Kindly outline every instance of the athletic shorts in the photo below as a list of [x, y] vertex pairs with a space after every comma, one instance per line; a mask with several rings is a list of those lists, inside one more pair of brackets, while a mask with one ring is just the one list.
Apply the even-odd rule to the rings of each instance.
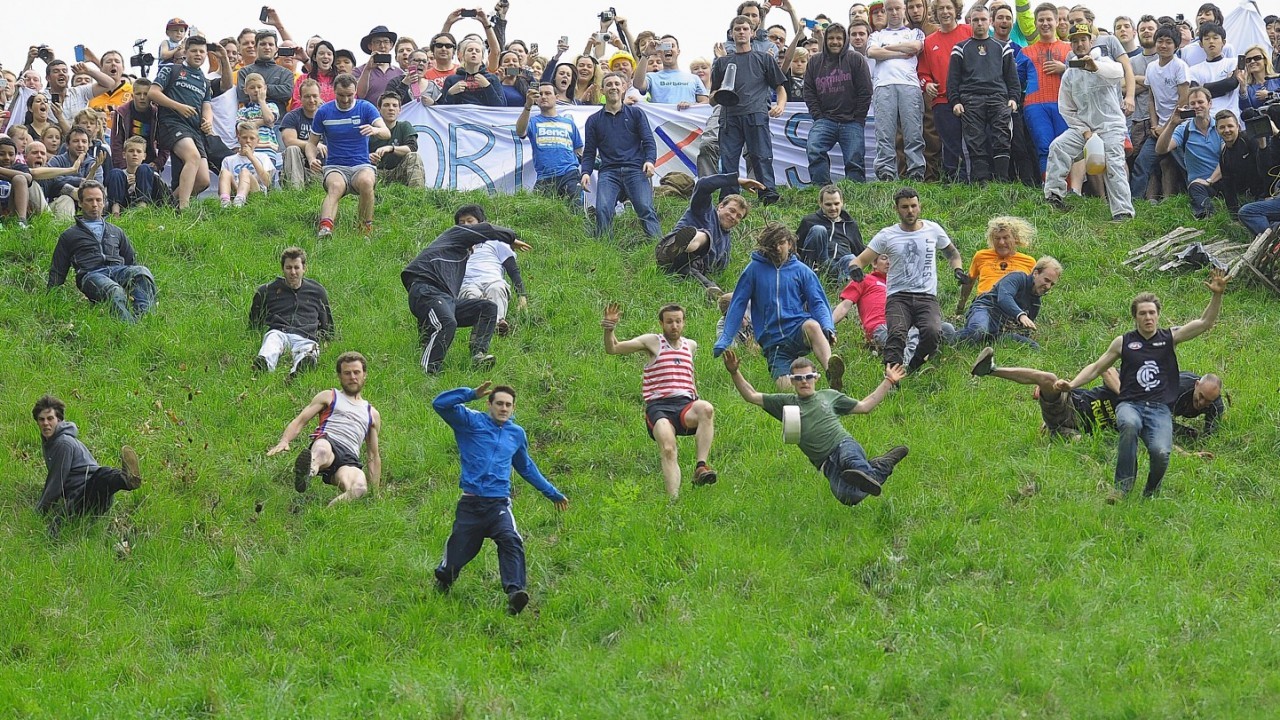
[[361, 171], [367, 169], [374, 173], [376, 179], [376, 168], [371, 164], [362, 164], [354, 166], [324, 165], [322, 168], [322, 178], [327, 179], [332, 174], [337, 174], [342, 176], [346, 184], [346, 194], [349, 195], [357, 192], [354, 188], [353, 183], [356, 175]]
[[184, 138], [192, 139], [201, 157], [208, 159], [207, 141], [205, 135], [195, 128], [183, 123], [171, 120], [159, 123], [156, 136], [157, 144], [161, 149], [172, 154], [177, 144]]
[[1046, 398], [1046, 394], [1042, 390], [1039, 394], [1039, 402], [1043, 421], [1046, 428], [1052, 434], [1074, 435], [1080, 432], [1080, 425], [1075, 406], [1071, 393], [1056, 393], [1056, 398], [1051, 400]]
[[313, 439], [312, 446], [316, 440], [323, 438], [328, 441], [334, 454], [334, 461], [320, 472], [323, 482], [330, 485], [336, 485], [336, 472], [342, 467], [353, 467], [362, 470], [364, 467], [358, 455], [341, 443], [327, 436]]
[[660, 419], [667, 419], [673, 427], [677, 436], [686, 436], [693, 435], [696, 431], [685, 424], [684, 417], [690, 411], [695, 400], [682, 396], [681, 397], [667, 398], [660, 399], [647, 403], [645, 409], [646, 422], [650, 438], [653, 438], [653, 428]]
[[772, 378], [776, 379], [785, 375], [789, 375], [791, 371], [791, 364], [795, 359], [806, 356], [811, 350], [802, 326], [800, 326], [790, 337], [779, 343], [763, 349], [763, 353], [768, 362]]

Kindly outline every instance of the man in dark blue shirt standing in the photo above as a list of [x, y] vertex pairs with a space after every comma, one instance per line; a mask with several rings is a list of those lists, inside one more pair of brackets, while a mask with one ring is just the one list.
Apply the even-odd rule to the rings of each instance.
[[585, 127], [584, 149], [580, 166], [582, 187], [590, 192], [592, 170], [598, 170], [596, 194], [596, 235], [603, 236], [610, 233], [619, 194], [624, 191], [643, 224], [645, 233], [650, 239], [661, 236], [661, 227], [654, 205], [651, 177], [655, 174], [656, 146], [648, 121], [642, 110], [622, 103], [629, 80], [617, 73], [608, 73], [603, 80], [603, 89], [606, 100], [604, 108], [587, 119]]

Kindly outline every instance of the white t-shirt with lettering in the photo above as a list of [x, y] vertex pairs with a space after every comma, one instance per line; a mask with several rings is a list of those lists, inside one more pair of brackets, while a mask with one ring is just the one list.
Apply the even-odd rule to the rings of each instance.
[[[910, 85], [919, 86], [920, 82], [917, 73], [917, 55], [909, 58], [901, 58], [877, 60], [874, 67], [874, 87], [881, 87], [891, 85]], [[882, 29], [871, 34], [868, 43], [868, 48], [889, 46], [904, 42], [916, 42], [923, 43], [925, 38], [922, 30], [904, 27], [896, 30]]]
[[887, 278], [887, 295], [903, 292], [937, 295], [937, 276], [936, 259], [937, 251], [952, 245], [951, 241], [945, 230], [938, 224], [927, 220], [921, 220], [921, 229], [913, 231], [905, 231], [897, 224], [884, 228], [875, 235], [867, 247], [878, 253], [889, 255], [890, 266]]

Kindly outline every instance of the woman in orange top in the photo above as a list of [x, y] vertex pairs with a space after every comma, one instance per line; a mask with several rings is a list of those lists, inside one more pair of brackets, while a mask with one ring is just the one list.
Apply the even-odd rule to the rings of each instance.
[[975, 288], [978, 295], [987, 292], [1002, 278], [1010, 272], [1019, 271], [1030, 273], [1035, 266], [1037, 260], [1017, 250], [1029, 247], [1035, 233], [1034, 229], [1025, 219], [1009, 216], [998, 216], [989, 220], [986, 233], [988, 248], [975, 252], [968, 273], [973, 282], [961, 286], [956, 315], [963, 315], [969, 295]]

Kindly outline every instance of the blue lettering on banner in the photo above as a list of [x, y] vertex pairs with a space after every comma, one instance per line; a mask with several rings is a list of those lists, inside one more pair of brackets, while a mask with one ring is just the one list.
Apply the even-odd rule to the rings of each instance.
[[415, 130], [419, 136], [418, 142], [420, 155], [428, 147], [424, 144], [422, 136], [427, 135], [434, 143], [436, 159], [436, 175], [434, 183], [428, 186], [438, 188], [443, 187], [445, 172], [447, 166], [443, 141], [439, 134], [432, 128], [424, 125], [414, 125]]
[[[784, 136], [791, 145], [804, 150], [808, 141], [800, 139], [798, 131], [801, 121], [812, 123], [812, 116], [808, 113], [803, 112], [793, 114], [787, 121], [784, 127]], [[802, 180], [799, 175], [797, 166], [793, 165], [785, 168], [784, 174], [790, 187], [799, 187], [811, 185], [811, 180]]]
[[[474, 124], [451, 124], [449, 126], [449, 143], [448, 150], [450, 170], [448, 188], [457, 190], [458, 171], [459, 167], [469, 168], [484, 184], [486, 191], [492, 193], [496, 189], [491, 177], [477, 162], [482, 159], [492, 150], [496, 143], [496, 139], [493, 133], [486, 127]], [[466, 156], [458, 155], [458, 130], [468, 130], [481, 133], [485, 138], [485, 145], [476, 153]]]

